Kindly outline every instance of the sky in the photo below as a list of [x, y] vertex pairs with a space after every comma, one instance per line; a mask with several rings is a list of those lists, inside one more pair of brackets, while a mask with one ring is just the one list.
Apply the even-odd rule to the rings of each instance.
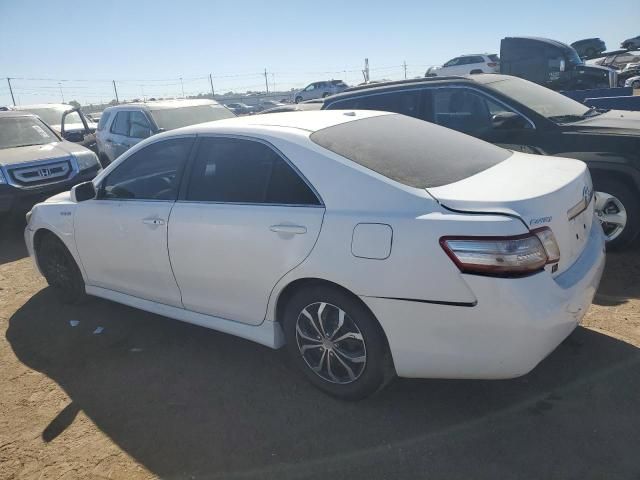
[[637, 0], [620, 0], [608, 7], [598, 0], [539, 0], [535, 2], [444, 0], [401, 1], [353, 0], [278, 1], [122, 0], [0, 0], [0, 105], [12, 104], [6, 77], [10, 77], [18, 105], [76, 100], [85, 105], [114, 99], [112, 80], [116, 81], [120, 99], [178, 96], [210, 92], [209, 73], [216, 93], [265, 89], [265, 68], [270, 90], [301, 88], [311, 82], [333, 78], [356, 84], [362, 81], [363, 60], [368, 57], [372, 79], [403, 79], [406, 61], [408, 78], [423, 75], [428, 66], [441, 64], [455, 56], [467, 53], [499, 53], [500, 39], [506, 36], [543, 36], [568, 43], [584, 38], [600, 36], [611, 50], [619, 48], [620, 41], [640, 34], [640, 5]]

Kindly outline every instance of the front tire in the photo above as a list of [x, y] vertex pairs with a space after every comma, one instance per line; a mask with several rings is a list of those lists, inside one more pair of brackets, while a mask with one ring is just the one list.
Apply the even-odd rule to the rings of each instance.
[[607, 250], [620, 250], [629, 246], [635, 239], [640, 231], [640, 201], [636, 192], [620, 181], [603, 178], [594, 182], [594, 189], [597, 193], [595, 199], [596, 214], [601, 223], [607, 239]]
[[301, 102], [302, 102], [303, 98], [302, 100], [302, 97], [299, 96], [295, 98], [295, 103], [297, 104]]
[[75, 260], [62, 241], [53, 234], [47, 233], [40, 241], [37, 250], [38, 263], [47, 282], [54, 290], [63, 303], [78, 303], [86, 297], [84, 280]]
[[386, 344], [380, 325], [368, 309], [353, 296], [336, 288], [319, 285], [296, 292], [286, 305], [284, 316], [284, 328], [288, 351], [293, 362], [303, 373], [311, 383], [329, 395], [346, 400], [359, 400], [372, 394], [383, 386], [389, 361]]

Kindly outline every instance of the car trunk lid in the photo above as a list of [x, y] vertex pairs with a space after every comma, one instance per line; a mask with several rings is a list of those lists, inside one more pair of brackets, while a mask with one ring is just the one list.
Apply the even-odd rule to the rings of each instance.
[[514, 152], [508, 159], [486, 170], [452, 184], [427, 189], [430, 194], [446, 208], [462, 212], [479, 213], [497, 213], [517, 216], [532, 230], [547, 226], [553, 231], [560, 249], [560, 260], [556, 267], [549, 267], [554, 275], [560, 274], [574, 263], [584, 248], [592, 227], [594, 202], [591, 179], [586, 165], [582, 161]]

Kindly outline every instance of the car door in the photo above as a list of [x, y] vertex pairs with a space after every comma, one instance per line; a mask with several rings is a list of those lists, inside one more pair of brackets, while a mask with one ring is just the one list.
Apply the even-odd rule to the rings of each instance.
[[316, 84], [314, 83], [306, 87], [302, 92], [303, 100], [307, 100], [315, 98], [316, 93], [317, 95], [316, 88]]
[[523, 115], [503, 102], [474, 89], [458, 86], [454, 87], [431, 88], [427, 90], [432, 94], [431, 104], [433, 108], [431, 115], [426, 115], [424, 119], [435, 123], [510, 149], [532, 153], [536, 153], [536, 131], [534, 123]]
[[112, 162], [130, 148], [130, 140], [128, 136], [130, 127], [130, 111], [118, 111], [115, 116], [110, 128], [110, 133], [105, 140], [108, 150], [111, 152], [110, 159]]
[[325, 209], [318, 196], [289, 161], [270, 145], [257, 139], [211, 136], [200, 138], [188, 177], [188, 187], [171, 212], [169, 223], [169, 252], [175, 277], [182, 293], [182, 301], [186, 309], [248, 324], [259, 325], [264, 319], [270, 294], [279, 279], [302, 262], [311, 251], [319, 234]]
[[182, 307], [180, 293], [171, 269], [167, 246], [167, 226], [171, 210], [177, 197], [179, 186], [189, 152], [194, 140], [193, 135], [159, 141], [144, 147], [127, 158], [99, 183], [97, 198], [77, 204], [74, 221], [75, 237], [79, 255], [87, 277], [87, 284], [111, 290], [144, 299], [178, 307]]

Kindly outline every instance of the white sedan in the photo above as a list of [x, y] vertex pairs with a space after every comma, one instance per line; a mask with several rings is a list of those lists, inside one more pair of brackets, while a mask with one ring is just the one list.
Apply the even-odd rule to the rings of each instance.
[[312, 383], [332, 395], [353, 400], [373, 393], [395, 374], [402, 377], [457, 378], [510, 378], [528, 373], [578, 325], [594, 297], [604, 266], [604, 236], [595, 216], [591, 178], [583, 162], [511, 152], [454, 131], [401, 115], [370, 111], [315, 111], [253, 116], [196, 125], [154, 136], [131, 149], [91, 181], [33, 207], [25, 233], [27, 247], [41, 272], [62, 300], [75, 301], [88, 294], [249, 339], [273, 348], [287, 346], [292, 358]]

